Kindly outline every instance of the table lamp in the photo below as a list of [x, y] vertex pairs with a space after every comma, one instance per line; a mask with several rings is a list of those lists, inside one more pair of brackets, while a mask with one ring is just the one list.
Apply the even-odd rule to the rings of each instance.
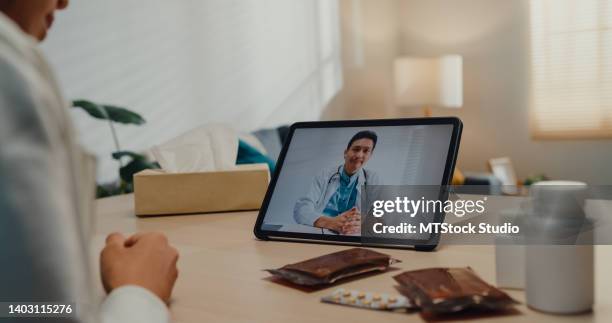
[[431, 117], [431, 107], [457, 108], [461, 108], [463, 104], [462, 56], [457, 55], [445, 55], [445, 56], [430, 58], [416, 57], [401, 57], [396, 59], [394, 64], [395, 82], [395, 93], [396, 103], [398, 107], [419, 108], [423, 108], [425, 116]]

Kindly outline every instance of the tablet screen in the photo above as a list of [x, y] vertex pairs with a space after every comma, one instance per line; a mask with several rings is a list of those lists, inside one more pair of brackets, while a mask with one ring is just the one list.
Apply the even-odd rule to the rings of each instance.
[[[295, 129], [288, 146], [264, 214], [261, 230], [268, 231], [332, 235], [360, 235], [359, 227], [349, 230], [338, 228], [339, 216], [357, 215], [362, 211], [360, 206], [361, 194], [365, 187], [379, 185], [405, 186], [410, 185], [442, 185], [444, 176], [454, 129], [452, 124], [432, 124], [430, 125], [402, 125], [394, 126], [299, 128]], [[418, 236], [405, 237], [409, 239], [419, 240], [429, 238]]]

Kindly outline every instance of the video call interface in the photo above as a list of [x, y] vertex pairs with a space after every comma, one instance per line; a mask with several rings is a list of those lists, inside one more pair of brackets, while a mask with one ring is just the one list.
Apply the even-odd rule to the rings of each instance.
[[453, 125], [418, 125], [411, 126], [350, 127], [330, 128], [308, 128], [296, 129], [292, 138], [279, 175], [264, 218], [262, 229], [266, 231], [361, 236], [362, 196], [369, 185], [441, 185], [452, 137]]

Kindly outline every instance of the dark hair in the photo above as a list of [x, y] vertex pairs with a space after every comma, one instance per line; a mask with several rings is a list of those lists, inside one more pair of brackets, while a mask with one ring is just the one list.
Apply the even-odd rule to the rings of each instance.
[[373, 150], [376, 146], [378, 137], [376, 133], [372, 131], [361, 131], [354, 135], [349, 142], [347, 146], [347, 150], [349, 150], [353, 143], [358, 140], [363, 139], [369, 139], [373, 141]]

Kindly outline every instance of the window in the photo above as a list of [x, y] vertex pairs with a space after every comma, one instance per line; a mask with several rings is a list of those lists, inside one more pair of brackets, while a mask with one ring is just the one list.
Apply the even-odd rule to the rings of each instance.
[[531, 29], [532, 95], [531, 118], [532, 136], [541, 139], [565, 139], [612, 138], [612, 1], [606, 0], [531, 0]]

